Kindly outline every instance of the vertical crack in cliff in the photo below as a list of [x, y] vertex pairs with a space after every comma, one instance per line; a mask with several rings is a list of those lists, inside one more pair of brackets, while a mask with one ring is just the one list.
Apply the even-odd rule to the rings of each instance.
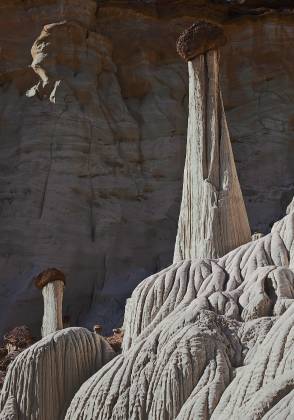
[[50, 145], [50, 147], [49, 164], [45, 181], [42, 194], [40, 209], [39, 215], [39, 219], [41, 219], [43, 215], [44, 210], [47, 196], [48, 188], [49, 181], [52, 169], [53, 162], [54, 158], [53, 149], [54, 145], [56, 149], [56, 145], [55, 138], [57, 124], [66, 110], [67, 110], [67, 105], [65, 105], [65, 108], [57, 115], [52, 133]]
[[51, 171], [53, 158], [53, 144], [51, 141], [50, 145], [49, 156], [49, 164], [47, 173], [46, 177], [42, 194], [40, 209], [39, 218], [42, 218], [44, 208], [47, 192], [49, 179]]
[[93, 128], [92, 124], [90, 120], [88, 120], [89, 124], [90, 132], [89, 144], [88, 155], [87, 169], [89, 182], [90, 196], [89, 200], [90, 222], [90, 231], [91, 241], [95, 243], [96, 237], [96, 226], [94, 212], [94, 208], [95, 196], [93, 182], [92, 175], [91, 162], [92, 154], [93, 132]]
[[60, 19], [61, 21], [64, 17], [64, 0], [60, 0]]

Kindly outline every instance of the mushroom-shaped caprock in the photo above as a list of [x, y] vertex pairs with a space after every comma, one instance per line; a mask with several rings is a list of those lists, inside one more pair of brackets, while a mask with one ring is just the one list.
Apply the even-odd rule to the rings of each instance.
[[191, 60], [200, 55], [205, 53], [210, 50], [216, 49], [224, 45], [227, 41], [223, 30], [220, 26], [210, 22], [202, 20], [195, 23], [183, 32], [178, 39], [177, 44], [177, 52], [183, 59], [187, 61]]
[[51, 268], [44, 271], [37, 276], [35, 280], [35, 284], [37, 288], [42, 289], [42, 291], [44, 302], [44, 311], [42, 327], [42, 338], [49, 334], [57, 331], [63, 329], [62, 308], [63, 292], [65, 284], [65, 275], [59, 270], [55, 268]]
[[182, 199], [174, 257], [174, 263], [185, 259], [206, 258], [217, 258], [251, 240], [251, 234], [245, 207], [238, 179], [221, 94], [219, 64], [219, 49], [226, 41], [223, 30], [220, 26], [213, 23], [201, 20], [190, 27], [179, 37], [177, 45], [178, 54], [188, 62], [189, 80], [189, 112], [187, 136], [186, 157], [183, 182]]
[[99, 334], [103, 333], [102, 332], [102, 328], [103, 329], [101, 325], [97, 324], [98, 325], [94, 325], [93, 329], [94, 333]]

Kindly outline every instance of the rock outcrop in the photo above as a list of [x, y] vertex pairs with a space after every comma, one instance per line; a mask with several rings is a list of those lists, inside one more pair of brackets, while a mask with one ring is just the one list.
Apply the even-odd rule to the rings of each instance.
[[[110, 419], [195, 420], [239, 418], [285, 420], [294, 416], [293, 400], [294, 204], [289, 204], [285, 217], [273, 225], [271, 232], [225, 253], [217, 251], [215, 258], [184, 259], [158, 271], [171, 258], [179, 199], [185, 135], [186, 71], [175, 55], [174, 41], [180, 31], [199, 15], [222, 23], [229, 42], [224, 48], [224, 98], [241, 176], [254, 231], [268, 231], [268, 225], [281, 210], [281, 198], [286, 201], [293, 192], [293, 164], [289, 145], [292, 109], [288, 77], [291, 73], [291, 50], [281, 48], [290, 37], [293, 25], [291, 12], [272, 0], [272, 11], [263, 0], [261, 10], [256, 1], [234, 2], [195, 1], [191, 8], [186, 1], [171, 0], [167, 11], [162, 1], [115, 2], [34, 0], [30, 3], [4, 0], [1, 4], [7, 22], [21, 22], [1, 50], [1, 141], [1, 222], [0, 265], [4, 280], [0, 284], [1, 328], [26, 314], [26, 322], [40, 328], [41, 299], [32, 290], [32, 277], [45, 267], [59, 266], [70, 279], [64, 313], [68, 323], [103, 324], [102, 317], [117, 325], [127, 293], [148, 273], [160, 271], [139, 284], [128, 301], [120, 341], [124, 332], [122, 353], [117, 355], [100, 335], [81, 328], [70, 328], [48, 335], [19, 354], [9, 367], [0, 398], [0, 417], [9, 420], [106, 420]], [[215, 65], [217, 56], [213, 50], [207, 57]], [[31, 66], [27, 52], [32, 47]], [[277, 69], [272, 62], [279, 57]], [[262, 159], [255, 153], [262, 149]]]
[[219, 48], [227, 41], [222, 29], [217, 25], [202, 20], [189, 27], [180, 37], [177, 44], [179, 54], [188, 62], [189, 76], [189, 111], [186, 154], [182, 198], [174, 256], [174, 262], [190, 259], [203, 258], [218, 258], [250, 240], [251, 232], [236, 169], [224, 110], [220, 85], [219, 58]]
[[32, 278], [46, 267], [59, 267], [69, 280], [64, 299], [64, 314], [72, 325], [92, 326], [101, 323], [108, 335], [114, 326], [121, 325], [125, 300], [143, 279], [169, 265], [172, 261], [179, 212], [186, 141], [188, 76], [186, 66], [176, 53], [175, 44], [179, 33], [201, 16], [222, 24], [228, 42], [221, 50], [222, 86], [224, 104], [240, 181], [251, 225], [253, 231], [268, 233], [272, 222], [282, 216], [293, 193], [293, 73], [294, 51], [288, 46], [292, 44], [293, 18], [291, 1], [247, 1], [239, 6], [235, 2], [196, 0], [145, 1], [43, 0], [2, 0], [0, 6], [0, 37], [1, 41], [0, 80], [0, 271], [0, 334], [25, 322], [36, 336], [40, 331], [43, 309], [42, 295], [34, 288]]
[[0, 417], [15, 420], [62, 420], [69, 404], [75, 393], [82, 384], [86, 380], [105, 364], [114, 357], [114, 352], [108, 344], [101, 336], [94, 334], [83, 328], [69, 328], [56, 333], [50, 334], [21, 353], [10, 366], [5, 380], [0, 399]]
[[57, 331], [63, 329], [63, 310], [62, 312], [63, 295], [65, 284], [65, 276], [61, 271], [54, 268], [50, 268], [41, 273], [36, 277], [35, 281], [35, 285], [37, 288], [42, 290], [42, 292], [44, 303], [44, 310], [42, 326], [42, 337]]
[[[287, 209], [287, 215], [273, 226], [270, 234], [251, 240], [246, 213], [236, 173], [227, 130], [222, 129], [225, 118], [221, 103], [218, 81], [218, 53], [215, 49], [223, 38], [221, 29], [203, 20], [194, 25], [180, 37], [178, 46], [181, 54], [189, 60], [190, 86], [188, 141], [182, 203], [174, 264], [156, 275], [146, 279], [136, 288], [127, 304], [124, 325], [123, 352], [85, 382], [74, 397], [66, 414], [65, 420], [121, 419], [183, 420], [236, 419], [287, 418], [292, 415], [291, 403], [294, 396], [292, 321], [294, 310], [294, 212], [292, 202]], [[211, 198], [220, 191], [220, 180], [227, 174], [223, 206]], [[234, 248], [232, 241], [235, 232], [247, 226], [247, 233], [240, 242], [248, 242]], [[201, 186], [207, 179], [213, 192]], [[213, 211], [217, 212], [214, 231], [209, 222], [215, 220]], [[208, 36], [202, 45], [201, 38], [207, 30]], [[177, 260], [191, 254], [193, 259]], [[233, 250], [223, 256], [226, 247]], [[206, 230], [207, 235], [202, 235], [202, 230]], [[206, 247], [207, 237], [210, 241]]]
[[117, 357], [84, 383], [73, 399], [66, 415], [66, 420], [115, 419], [178, 419], [182, 420], [244, 418], [249, 419], [274, 418], [285, 419], [292, 415], [293, 357], [294, 274], [292, 270], [294, 258], [294, 212], [290, 210], [288, 215], [275, 225], [270, 234], [240, 247], [219, 259], [213, 260], [184, 261], [173, 265], [160, 273], [147, 279], [138, 286], [128, 303], [125, 321], [124, 353]]

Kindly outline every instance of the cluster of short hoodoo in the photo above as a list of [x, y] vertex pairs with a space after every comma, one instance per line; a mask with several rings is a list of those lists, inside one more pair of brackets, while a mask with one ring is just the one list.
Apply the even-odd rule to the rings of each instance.
[[101, 335], [101, 325], [95, 325], [94, 334], [82, 328], [70, 328], [51, 333], [62, 328], [62, 295], [65, 282], [64, 276], [59, 270], [50, 269], [37, 276], [36, 285], [41, 288], [44, 298], [43, 339], [23, 352], [11, 365], [0, 397], [0, 418], [14, 420], [115, 420], [139, 419], [166, 420], [286, 419], [294, 418], [294, 271], [294, 199], [287, 210], [287, 215], [273, 226], [271, 233], [265, 236], [258, 234], [251, 236], [248, 220], [235, 166], [221, 95], [219, 76], [219, 48], [225, 41], [223, 30], [217, 25], [200, 20], [180, 36], [177, 47], [180, 55], [188, 61], [189, 79], [189, 116], [182, 200], [173, 265], [144, 280], [134, 291], [127, 303], [123, 329], [114, 330], [115, 345], [123, 341], [123, 353], [116, 356], [106, 340]]

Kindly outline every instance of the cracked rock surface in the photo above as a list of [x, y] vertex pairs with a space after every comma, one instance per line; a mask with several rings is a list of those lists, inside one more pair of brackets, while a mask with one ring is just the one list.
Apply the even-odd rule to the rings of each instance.
[[158, 274], [148, 278], [139, 285], [128, 302], [125, 319], [124, 351], [85, 382], [74, 397], [66, 415], [66, 420], [114, 419], [186, 420], [199, 419], [287, 419], [293, 417], [293, 359], [294, 273], [292, 269], [294, 261], [294, 213], [290, 205], [287, 216], [275, 224], [270, 234], [240, 247], [219, 259], [211, 260], [185, 261], [175, 264]]
[[[47, 267], [60, 267], [69, 281], [65, 295], [64, 314], [72, 325], [92, 326], [96, 324], [103, 324], [108, 335], [114, 326], [121, 325], [125, 300], [143, 279], [169, 265], [172, 261], [182, 189], [182, 178], [186, 142], [188, 75], [186, 66], [177, 55], [175, 45], [178, 35], [199, 17], [207, 17], [223, 25], [228, 42], [222, 49], [221, 82], [225, 109], [241, 186], [253, 232], [269, 233], [271, 223], [281, 217], [293, 193], [294, 166], [292, 161], [294, 120], [293, 107], [293, 16], [290, 2], [249, 0], [240, 6], [242, 14], [233, 13], [228, 2], [170, 0], [168, 6], [162, 1], [29, 0], [2, 0], [0, 6], [0, 256], [0, 335], [15, 325], [27, 324], [34, 335], [39, 333], [43, 308], [42, 298], [33, 285], [33, 277]], [[248, 10], [260, 6], [275, 9], [257, 16]]]
[[83, 328], [74, 327], [62, 330], [47, 336], [30, 347], [19, 355], [9, 367], [0, 396], [0, 418], [15, 420], [56, 420], [63, 419], [67, 408], [75, 393], [84, 381], [105, 364], [113, 358], [115, 354], [109, 345], [102, 337]]

